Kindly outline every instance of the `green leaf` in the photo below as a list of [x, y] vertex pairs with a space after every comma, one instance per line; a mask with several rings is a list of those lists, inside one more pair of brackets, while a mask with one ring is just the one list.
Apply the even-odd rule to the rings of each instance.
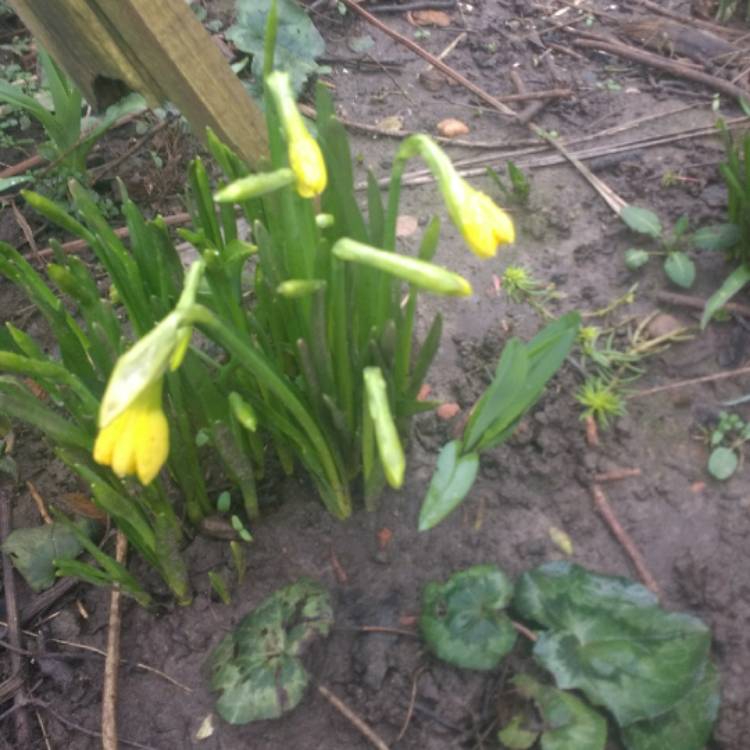
[[[292, 86], [296, 94], [300, 92], [308, 77], [321, 70], [315, 60], [325, 52], [325, 42], [303, 9], [293, 0], [277, 0], [278, 22], [274, 59], [275, 69], [287, 71], [290, 75]], [[271, 5], [271, 0], [236, 0], [237, 21], [227, 31], [225, 37], [239, 49], [253, 56], [252, 72], [256, 80], [262, 80], [265, 56], [264, 43], [266, 21]]]
[[22, 175], [13, 177], [5, 178], [0, 178], [0, 192], [10, 189], [20, 184], [31, 181], [34, 178], [30, 175]]
[[405, 468], [405, 457], [398, 433], [390, 408], [386, 383], [380, 368], [367, 366], [364, 370], [364, 381], [368, 411], [374, 427], [374, 431], [378, 452], [385, 476], [391, 486], [398, 489], [403, 483]]
[[662, 227], [658, 216], [650, 210], [630, 205], [625, 205], [620, 212], [620, 217], [629, 228], [639, 233], [648, 235], [655, 238], [659, 238], [662, 233]]
[[498, 740], [503, 746], [509, 750], [528, 750], [536, 741], [539, 733], [524, 729], [521, 725], [524, 717], [520, 714], [514, 716], [508, 724], [503, 729], [498, 732]]
[[421, 508], [419, 519], [419, 531], [425, 531], [437, 525], [463, 501], [473, 485], [478, 471], [479, 461], [478, 454], [473, 452], [461, 456], [461, 442], [453, 440], [442, 447], [437, 462], [437, 466]]
[[646, 264], [650, 258], [650, 254], [644, 250], [635, 248], [631, 248], [626, 250], [624, 258], [626, 267], [632, 271], [636, 270]]
[[512, 648], [516, 639], [516, 632], [505, 611], [513, 593], [513, 584], [500, 568], [493, 565], [478, 565], [456, 573], [443, 584], [432, 582], [428, 583], [423, 593], [420, 626], [424, 639], [432, 651], [441, 659], [459, 667], [481, 670], [494, 669]]
[[607, 736], [607, 723], [603, 716], [589, 707], [573, 694], [541, 684], [526, 675], [518, 675], [512, 682], [521, 694], [535, 701], [541, 713], [545, 728], [541, 740], [541, 750], [604, 750]]
[[679, 286], [687, 289], [691, 287], [695, 278], [695, 267], [693, 262], [687, 255], [680, 251], [670, 252], [665, 261], [664, 266], [665, 272], [671, 281]]
[[718, 713], [720, 698], [718, 673], [714, 665], [708, 661], [702, 677], [692, 690], [670, 711], [654, 719], [635, 723], [622, 730], [621, 736], [627, 750], [665, 750], [669, 749], [690, 750], [702, 750], [709, 738]]
[[720, 481], [726, 480], [734, 474], [738, 466], [739, 460], [735, 451], [726, 447], [717, 447], [712, 452], [709, 458], [708, 465], [708, 471], [714, 478]]
[[523, 575], [517, 584], [514, 608], [519, 615], [550, 629], [541, 634], [533, 649], [536, 659], [555, 676], [558, 687], [564, 689], [581, 689], [592, 703], [608, 708], [621, 726], [656, 717], [672, 708], [689, 693], [702, 674], [710, 644], [710, 631], [700, 620], [685, 614], [669, 613], [659, 607], [655, 596], [642, 586], [622, 578], [599, 575], [567, 562], [548, 563]]
[[333, 614], [328, 593], [318, 583], [305, 579], [278, 590], [267, 598], [241, 621], [235, 630], [223, 639], [210, 657], [211, 688], [222, 693], [217, 702], [217, 710], [224, 719], [233, 724], [241, 724], [264, 719], [277, 718], [297, 705], [303, 696], [310, 677], [298, 658], [316, 637], [327, 635], [333, 623]]
[[694, 233], [692, 237], [692, 243], [697, 249], [712, 251], [726, 251], [730, 249], [740, 241], [741, 237], [741, 230], [736, 224], [724, 223], [701, 228]]
[[[82, 547], [73, 531], [62, 524], [56, 522], [37, 527], [17, 529], [9, 534], [2, 546], [3, 551], [9, 555], [15, 567], [34, 591], [39, 592], [53, 585], [56, 579], [55, 560], [72, 559], [80, 554]], [[96, 524], [86, 521], [79, 524], [87, 534], [92, 535]]]
[[743, 264], [733, 271], [725, 280], [717, 291], [707, 300], [701, 320], [701, 330], [705, 327], [714, 315], [736, 294], [750, 281], [750, 267]]

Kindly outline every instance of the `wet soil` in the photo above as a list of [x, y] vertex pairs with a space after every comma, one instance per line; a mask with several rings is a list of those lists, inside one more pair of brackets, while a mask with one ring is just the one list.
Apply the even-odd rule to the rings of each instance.
[[[722, 676], [722, 708], [710, 749], [744, 750], [750, 731], [750, 639], [750, 483], [744, 466], [726, 483], [708, 477], [705, 433], [726, 401], [747, 394], [748, 378], [728, 379], [629, 401], [627, 414], [601, 435], [598, 448], [588, 445], [574, 394], [582, 380], [575, 366], [565, 366], [509, 443], [482, 456], [480, 477], [464, 506], [431, 532], [418, 534], [416, 518], [440, 448], [462, 417], [447, 423], [431, 413], [415, 421], [405, 489], [386, 496], [376, 512], [357, 511], [345, 524], [328, 517], [303, 479], [283, 480], [247, 551], [248, 573], [226, 606], [212, 597], [208, 571], [232, 571], [227, 544], [198, 536], [186, 550], [196, 596], [191, 606], [152, 613], [126, 602], [122, 636], [123, 667], [118, 696], [120, 737], [154, 748], [354, 750], [371, 746], [315, 689], [327, 686], [393, 748], [496, 748], [495, 731], [509, 717], [509, 680], [530, 649], [520, 642], [505, 668], [485, 674], [452, 669], [431, 657], [414, 635], [364, 631], [364, 626], [413, 630], [424, 584], [476, 563], [493, 561], [512, 575], [564, 554], [550, 541], [549, 527], [564, 529], [574, 544], [573, 560], [604, 573], [637, 576], [629, 561], [595, 510], [589, 493], [593, 475], [621, 467], [639, 467], [642, 475], [604, 486], [614, 508], [663, 590], [665, 607], [695, 614], [712, 627], [713, 651]], [[465, 301], [428, 302], [419, 321], [421, 335], [436, 308], [447, 314], [443, 345], [428, 378], [434, 398], [459, 404], [464, 415], [484, 386], [505, 340], [512, 335], [531, 337], [541, 323], [529, 306], [513, 304], [494, 282], [508, 264], [521, 265], [562, 293], [550, 312], [601, 309], [638, 282], [634, 303], [617, 309], [609, 323], [663, 309], [685, 325], [696, 325], [700, 311], [660, 304], [657, 293], [671, 288], [656, 259], [635, 275], [625, 269], [622, 255], [635, 239], [571, 166], [527, 167], [533, 183], [530, 207], [514, 209], [519, 241], [491, 262], [469, 256], [447, 221], [437, 259], [471, 279], [476, 295]], [[552, 102], [535, 121], [545, 129], [573, 139], [651, 115], [662, 115], [607, 137], [608, 145], [714, 123], [711, 91], [602, 54], [569, 55], [549, 45], [570, 45], [564, 32], [543, 33], [560, 20], [550, 14], [563, 3], [485, 2], [451, 14], [449, 28], [433, 28], [420, 43], [436, 54], [465, 29], [469, 35], [448, 58], [449, 63], [495, 96], [514, 93], [507, 72], [517, 69], [529, 89], [572, 88], [572, 98]], [[271, 592], [303, 575], [319, 580], [334, 596], [335, 631], [309, 662], [315, 683], [300, 706], [281, 720], [233, 728], [216, 717], [214, 734], [201, 741], [195, 735], [214, 705], [203, 670], [207, 654], [241, 618]], [[340, 114], [368, 126], [398, 116], [406, 129], [434, 133], [439, 120], [455, 116], [470, 127], [469, 139], [512, 144], [529, 140], [529, 131], [482, 107], [460, 87], [419, 82], [426, 63], [357, 20], [319, 3], [315, 18], [326, 38]], [[589, 165], [624, 200], [657, 210], [665, 226], [687, 213], [693, 227], [722, 219], [727, 195], [715, 166], [724, 153], [719, 139], [707, 136], [598, 158]], [[747, 363], [750, 339], [746, 320], [735, 316], [649, 359], [638, 389], [719, 372]], [[103, 662], [88, 658], [53, 671], [41, 660], [30, 668], [36, 696], [79, 727], [98, 729]], [[106, 648], [107, 595], [82, 585], [41, 627], [51, 649], [65, 649], [52, 638]], [[21, 427], [16, 455], [22, 475], [50, 499], [72, 483], [35, 437]], [[352, 132], [360, 178], [368, 167], [385, 177], [397, 142]], [[690, 253], [699, 268], [692, 295], [707, 298], [729, 271], [720, 255]], [[99, 742], [42, 711], [51, 748], [98, 748]], [[432, 185], [405, 190], [402, 212], [424, 222], [441, 208]], [[396, 64], [394, 69], [351, 64], [350, 40], [372, 35], [371, 59]], [[15, 525], [35, 523], [29, 494], [22, 485], [16, 491]], [[1, 314], [11, 318], [19, 299], [3, 284]], [[412, 38], [415, 30], [401, 13], [381, 17]], [[454, 159], [486, 153], [452, 147]], [[160, 670], [180, 685], [133, 664], [138, 662]], [[671, 2], [669, 8], [688, 14], [688, 2]], [[732, 103], [721, 99], [722, 113], [736, 115]], [[502, 170], [507, 156], [484, 159]], [[478, 177], [477, 182], [498, 198], [496, 188]], [[611, 13], [610, 5], [595, 1], [591, 7]], [[12, 717], [1, 728], [12, 738]], [[747, 405], [734, 410], [750, 420]]]

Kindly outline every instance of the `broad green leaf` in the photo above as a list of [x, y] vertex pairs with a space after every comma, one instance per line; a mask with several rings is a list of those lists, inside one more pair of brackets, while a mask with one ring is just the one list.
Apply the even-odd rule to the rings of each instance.
[[433, 582], [427, 584], [423, 593], [420, 626], [424, 639], [432, 651], [441, 659], [459, 667], [481, 670], [494, 669], [512, 648], [516, 639], [516, 632], [505, 611], [513, 593], [513, 584], [499, 567], [492, 565], [478, 565], [454, 574], [445, 584]]
[[608, 708], [621, 726], [656, 717], [672, 708], [690, 692], [702, 674], [710, 644], [710, 631], [700, 620], [691, 616], [662, 610], [653, 594], [640, 585], [622, 578], [595, 574], [567, 562], [548, 563], [523, 575], [517, 584], [514, 608], [519, 615], [546, 627], [533, 648], [536, 659], [554, 675], [559, 689], [581, 689], [592, 703]]
[[662, 227], [658, 216], [650, 210], [631, 205], [626, 205], [621, 209], [620, 216], [624, 223], [631, 229], [639, 233], [648, 235], [655, 238], [659, 238], [662, 233]]
[[693, 262], [687, 255], [680, 251], [670, 252], [664, 263], [664, 268], [665, 272], [671, 281], [681, 287], [686, 288], [690, 288], [694, 282], [695, 276], [695, 267]]
[[461, 455], [461, 442], [453, 440], [442, 448], [437, 461], [437, 466], [421, 508], [419, 519], [419, 531], [425, 531], [437, 525], [462, 502], [470, 490], [476, 478], [479, 464], [478, 454], [474, 452]]
[[241, 621], [235, 630], [223, 639], [210, 657], [211, 688], [222, 693], [217, 702], [217, 710], [224, 719], [233, 724], [242, 724], [263, 719], [277, 718], [297, 705], [303, 696], [310, 677], [298, 658], [312, 641], [318, 637], [327, 635], [333, 623], [333, 614], [328, 593], [316, 582], [304, 578], [278, 590], [267, 598]]
[[624, 259], [626, 267], [631, 271], [636, 270], [646, 264], [650, 258], [650, 254], [645, 250], [634, 248], [629, 248], [625, 253]]
[[473, 451], [493, 424], [500, 422], [507, 424], [517, 416], [520, 393], [526, 383], [529, 367], [528, 356], [524, 345], [520, 340], [513, 338], [504, 345], [492, 382], [475, 406], [464, 432], [464, 446], [467, 451]]
[[741, 235], [740, 228], [735, 224], [726, 223], [709, 226], [699, 229], [692, 236], [692, 244], [698, 249], [710, 251], [726, 251], [730, 249], [739, 242]]
[[523, 695], [534, 700], [539, 708], [545, 728], [541, 738], [541, 750], [604, 750], [607, 736], [607, 723], [602, 715], [589, 707], [573, 694], [541, 684], [524, 674], [517, 676], [513, 681], [514, 686]]
[[702, 677], [692, 690], [670, 711], [654, 719], [635, 723], [621, 731], [622, 741], [628, 750], [702, 750], [709, 738], [718, 713], [720, 698], [718, 673], [714, 665], [708, 661]]
[[[39, 592], [53, 585], [56, 579], [54, 560], [71, 559], [80, 554], [82, 547], [73, 531], [62, 524], [55, 522], [36, 527], [18, 529], [9, 534], [2, 546], [3, 552], [9, 555], [15, 567], [34, 591]], [[85, 521], [80, 524], [87, 534], [91, 535], [96, 525], [92, 522]]]
[[522, 726], [524, 718], [522, 714], [517, 714], [511, 720], [503, 729], [498, 732], [498, 740], [502, 746], [511, 750], [529, 750], [536, 741], [538, 736], [538, 732], [526, 730]]
[[[308, 77], [320, 71], [316, 59], [325, 52], [325, 42], [305, 12], [295, 0], [278, 0], [277, 6], [278, 20], [274, 58], [275, 68], [289, 72], [294, 91], [299, 94]], [[226, 31], [226, 38], [242, 51], [253, 55], [252, 72], [256, 80], [262, 80], [265, 55], [264, 43], [266, 23], [272, 0], [237, 0], [236, 5], [237, 18], [235, 24]]]
[[710, 474], [716, 479], [722, 481], [726, 480], [734, 474], [738, 466], [739, 461], [736, 452], [729, 448], [721, 446], [714, 449], [710, 455], [707, 468]]
[[725, 280], [717, 291], [707, 300], [701, 320], [701, 329], [705, 327], [714, 315], [736, 294], [750, 281], [750, 267], [743, 264], [733, 271]]
[[689, 218], [687, 215], [683, 215], [678, 218], [674, 225], [672, 232], [675, 238], [678, 238], [685, 234], [685, 233], [689, 228]]

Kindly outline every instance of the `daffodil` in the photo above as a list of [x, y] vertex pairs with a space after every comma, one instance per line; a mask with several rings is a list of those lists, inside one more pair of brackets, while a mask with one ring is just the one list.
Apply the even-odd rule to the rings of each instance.
[[131, 403], [127, 408], [100, 430], [95, 443], [93, 457], [97, 463], [110, 466], [116, 475], [123, 477], [129, 475], [136, 475], [142, 484], [147, 485], [154, 479], [167, 459], [169, 451], [169, 432], [167, 420], [162, 409], [162, 378], [147, 386]]
[[508, 215], [486, 194], [473, 188], [459, 177], [464, 184], [457, 192], [459, 197], [455, 201], [455, 209], [450, 212], [453, 220], [460, 231], [469, 247], [478, 256], [484, 258], [495, 256], [498, 245], [513, 243], [515, 239], [514, 225]]
[[494, 256], [499, 245], [515, 242], [515, 230], [510, 217], [486, 194], [474, 188], [458, 174], [450, 159], [429, 136], [419, 134], [410, 137], [403, 142], [398, 152], [394, 172], [400, 178], [404, 163], [415, 155], [421, 156], [437, 180], [450, 216], [472, 252], [483, 258]]
[[311, 198], [323, 193], [327, 184], [327, 172], [321, 149], [306, 127], [303, 119], [296, 105], [288, 74], [277, 71], [269, 75], [266, 82], [273, 98], [287, 143], [289, 164], [295, 177], [297, 193], [304, 198]]

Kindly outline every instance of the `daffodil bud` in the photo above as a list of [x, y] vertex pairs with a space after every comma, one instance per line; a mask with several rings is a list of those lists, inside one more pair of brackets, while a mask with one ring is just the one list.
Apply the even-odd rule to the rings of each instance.
[[282, 188], [295, 182], [295, 176], [292, 170], [286, 167], [269, 172], [253, 174], [238, 179], [214, 193], [214, 200], [219, 203], [230, 203], [239, 202], [259, 197]]
[[327, 184], [327, 173], [322, 153], [318, 144], [308, 131], [296, 105], [288, 74], [277, 70], [267, 77], [266, 83], [273, 99], [287, 142], [289, 164], [294, 174], [297, 192], [303, 197], [310, 198], [323, 192]]
[[282, 296], [290, 299], [294, 299], [308, 296], [318, 291], [326, 286], [326, 281], [319, 279], [291, 279], [280, 283], [277, 288], [277, 293]]
[[468, 281], [459, 275], [435, 264], [393, 252], [383, 251], [348, 238], [343, 238], [336, 242], [331, 251], [339, 259], [363, 264], [380, 270], [402, 279], [422, 289], [441, 294], [453, 296], [468, 296], [472, 294], [472, 288]]
[[232, 411], [238, 422], [246, 429], [251, 432], [255, 432], [257, 428], [257, 416], [252, 406], [245, 401], [238, 393], [232, 392], [229, 396], [229, 404]]
[[511, 219], [488, 195], [474, 188], [458, 174], [450, 160], [438, 145], [428, 135], [413, 135], [405, 140], [399, 149], [396, 162], [402, 164], [417, 154], [423, 158], [433, 175], [437, 180], [447, 208], [452, 220], [461, 233], [472, 252], [483, 258], [494, 256], [499, 245], [515, 242], [515, 232]]

